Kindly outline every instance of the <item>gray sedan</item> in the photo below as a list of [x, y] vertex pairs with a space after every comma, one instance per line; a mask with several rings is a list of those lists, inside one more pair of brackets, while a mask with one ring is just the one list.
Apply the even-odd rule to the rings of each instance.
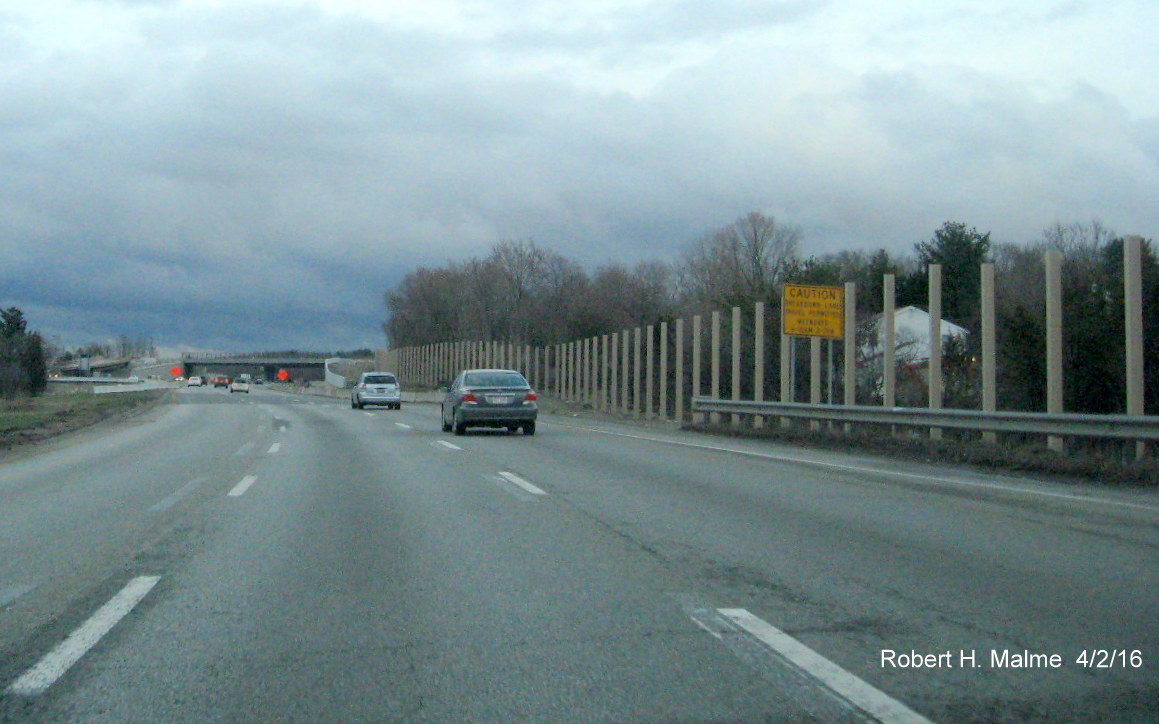
[[461, 372], [444, 395], [441, 406], [442, 431], [453, 431], [457, 435], [465, 434], [467, 427], [504, 427], [513, 432], [521, 428], [525, 435], [535, 434], [537, 414], [536, 394], [522, 374], [513, 370], [491, 369], [472, 369]]

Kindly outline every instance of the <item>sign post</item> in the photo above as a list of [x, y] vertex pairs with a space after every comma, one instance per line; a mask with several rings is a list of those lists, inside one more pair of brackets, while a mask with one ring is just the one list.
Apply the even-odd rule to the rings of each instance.
[[[844, 339], [845, 288], [835, 286], [813, 286], [784, 284], [782, 295], [782, 332], [785, 337], [811, 337], [810, 353], [811, 360], [810, 403], [817, 404], [821, 400], [820, 339]], [[830, 391], [832, 388], [832, 349], [830, 340], [830, 363], [829, 367]], [[810, 429], [819, 430], [819, 423], [813, 422]], [[791, 364], [790, 374], [795, 371], [795, 364]]]

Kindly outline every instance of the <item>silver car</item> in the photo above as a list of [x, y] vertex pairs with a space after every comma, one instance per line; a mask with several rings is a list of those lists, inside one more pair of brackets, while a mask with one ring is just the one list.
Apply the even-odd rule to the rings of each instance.
[[401, 409], [401, 390], [397, 378], [393, 373], [385, 372], [369, 372], [361, 374], [357, 384], [353, 388], [351, 394], [351, 408], [361, 409], [366, 405], [384, 405], [392, 409]]
[[461, 372], [445, 394], [441, 406], [442, 431], [447, 432], [453, 430], [456, 435], [463, 435], [468, 427], [504, 427], [513, 432], [521, 428], [524, 435], [534, 435], [538, 411], [536, 394], [522, 374], [514, 370], [492, 369], [472, 369]]

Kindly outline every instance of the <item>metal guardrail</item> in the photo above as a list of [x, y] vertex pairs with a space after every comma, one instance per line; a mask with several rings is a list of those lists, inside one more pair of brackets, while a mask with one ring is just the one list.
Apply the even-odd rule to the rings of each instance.
[[707, 397], [693, 397], [691, 404], [693, 412], [754, 415], [769, 417], [794, 418], [847, 423], [870, 423], [973, 430], [988, 432], [1024, 433], [1058, 436], [1091, 437], [1146, 441], [1159, 441], [1159, 416], [1103, 415], [1066, 413], [1056, 414], [1029, 412], [984, 412], [972, 410], [933, 410], [922, 408], [891, 408], [864, 406], [719, 400]]

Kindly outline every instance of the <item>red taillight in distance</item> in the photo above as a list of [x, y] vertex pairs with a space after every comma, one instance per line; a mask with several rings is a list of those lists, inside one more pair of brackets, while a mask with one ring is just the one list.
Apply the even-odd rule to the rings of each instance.
[[523, 400], [524, 403], [535, 402], [537, 399], [537, 393], [533, 390], [528, 392], [525, 396]]
[[470, 392], [465, 392], [460, 395], [460, 402], [465, 403], [476, 403], [478, 402], [475, 396]]

